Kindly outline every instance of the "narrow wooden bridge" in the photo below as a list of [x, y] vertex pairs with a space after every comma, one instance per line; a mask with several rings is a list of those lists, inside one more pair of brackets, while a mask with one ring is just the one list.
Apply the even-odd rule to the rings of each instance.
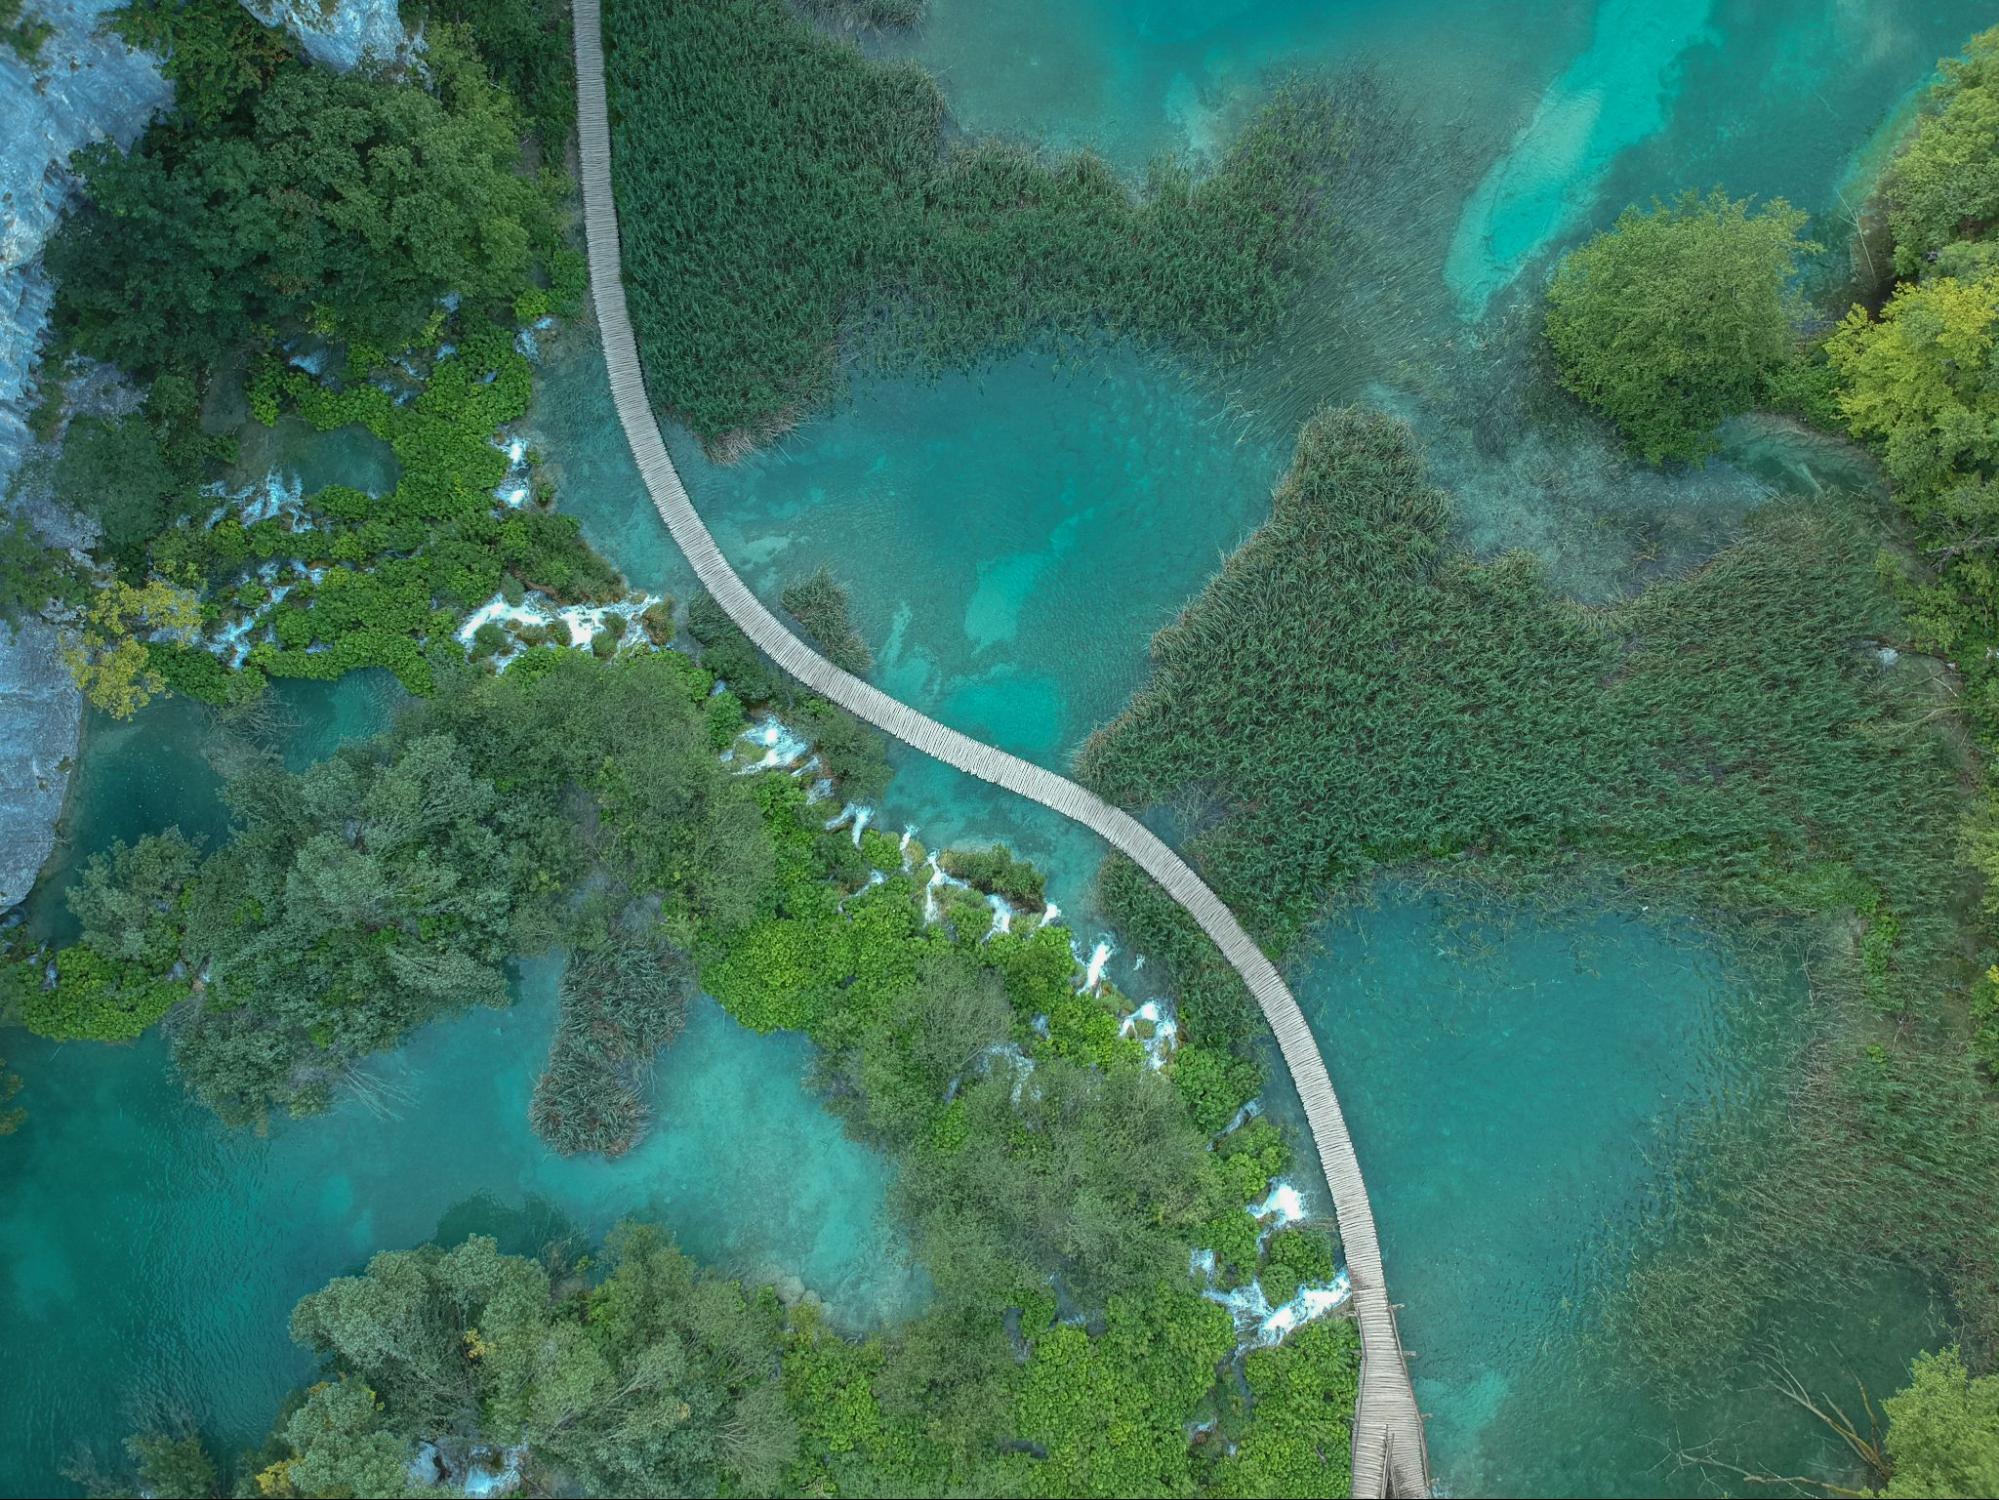
[[777, 664], [805, 685], [898, 739], [956, 768], [1045, 805], [1094, 831], [1141, 867], [1189, 912], [1242, 976], [1269, 1021], [1304, 1107], [1338, 1217], [1363, 1349], [1353, 1438], [1353, 1492], [1355, 1496], [1426, 1495], [1430, 1489], [1424, 1435], [1381, 1265], [1377, 1234], [1359, 1164], [1323, 1059], [1299, 1007], [1274, 966], [1229, 911], [1184, 860], [1135, 818], [1065, 778], [944, 726], [827, 661], [780, 622], [736, 575], [692, 505], [663, 442], [646, 390], [622, 281], [618, 224], [612, 184], [599, 0], [573, 0], [582, 189], [591, 284], [617, 413], [651, 500], [701, 582], [731, 619]]

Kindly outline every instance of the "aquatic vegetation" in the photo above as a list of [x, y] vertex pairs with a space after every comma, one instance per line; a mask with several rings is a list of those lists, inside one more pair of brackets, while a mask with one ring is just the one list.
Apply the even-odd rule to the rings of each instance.
[[808, 637], [836, 665], [855, 675], [866, 675], [873, 667], [873, 655], [852, 624], [846, 593], [823, 565], [813, 576], [785, 587], [780, 600]]
[[1767, 507], [1744, 540], [1700, 572], [1613, 609], [1585, 610], [1555, 596], [1526, 557], [1476, 564], [1447, 542], [1447, 501], [1427, 486], [1407, 432], [1385, 416], [1335, 410], [1308, 423], [1267, 523], [1154, 646], [1155, 678], [1120, 719], [1089, 741], [1079, 763], [1098, 788], [1131, 805], [1184, 799], [1197, 828], [1192, 844], [1219, 889], [1277, 951], [1291, 947], [1326, 897], [1380, 868], [1431, 859], [1474, 858], [1489, 870], [1525, 872], [1569, 856], [1591, 856], [1646, 887], [1689, 883], [1743, 911], [1818, 910], [1843, 904], [1837, 869], [1902, 924], [1889, 1009], [1927, 1010], [1950, 925], [1933, 916], [1934, 893], [1952, 884], [1946, 841], [1956, 805], [1955, 766], [1943, 737], [1917, 729], [1887, 736], [1861, 726], [1897, 722], [1923, 694], [1856, 644], [1897, 638], [1897, 620], [1874, 580], [1875, 539], [1836, 507]]
[[[1154, 645], [1155, 679], [1081, 754], [1083, 773], [1121, 802], [1175, 806], [1208, 878], [1275, 953], [1291, 951], [1324, 907], [1380, 870], [1440, 864], [1518, 888], [1595, 869], [1615, 875], [1635, 901], [1728, 914], [1755, 926], [1786, 917], [1826, 919], [1846, 937], [1814, 971], [1823, 1002], [1855, 1013], [1848, 1040], [1829, 1046], [1816, 1086], [1800, 1091], [1784, 1130], [1714, 1147], [1703, 1189], [1675, 1202], [1676, 1226], [1636, 1274], [1631, 1347], [1691, 1372], [1740, 1339], [1755, 1307], [1783, 1286], [1846, 1284], [1856, 1263], [1884, 1251], [1948, 1273], [1980, 1326], [1999, 1179], [1988, 1163], [1995, 1114], [1947, 1040], [1965, 971], [1956, 908], [1968, 881], [1956, 858], [1964, 772], [1933, 679], [1887, 654], [1907, 633], [1877, 575], [1878, 533], [1838, 502], [1768, 506], [1708, 567], [1610, 609], [1585, 609], [1556, 596], [1527, 558], [1478, 563], [1449, 544], [1446, 499], [1428, 487], [1407, 432], [1383, 416], [1336, 410], [1308, 423], [1269, 520]], [[1158, 951], [1180, 981], [1193, 1038], [1241, 1002], [1182, 940]], [[1108, 905], [1155, 948], [1175, 927], [1116, 863], [1103, 876]]]
[[1717, 191], [1703, 198], [1689, 191], [1675, 203], [1625, 211], [1614, 227], [1564, 258], [1548, 290], [1546, 331], [1567, 388], [1610, 419], [1647, 460], [1693, 459], [1714, 451], [1719, 423], [1759, 404], [1771, 376], [1785, 367], [1793, 356], [1795, 308], [1788, 286], [1801, 258], [1821, 248], [1799, 237], [1807, 217], [1779, 199], [1754, 209]]
[[1044, 335], [1109, 333], [1228, 354], [1266, 332], [1303, 274], [1330, 156], [1340, 149], [1336, 104], [1323, 90], [1298, 84], [1282, 92], [1206, 178], [1164, 162], [1139, 196], [1090, 155], [1052, 162], [1000, 143], [945, 143], [945, 108], [934, 82], [910, 66], [881, 66], [817, 32], [779, 0], [688, 0], [642, 5], [611, 4], [605, 25], [623, 267], [650, 391], [716, 451], [731, 452], [783, 428], [836, 391], [842, 342], [857, 342], [876, 358], [952, 365]]
[[589, 1151], [618, 1156], [635, 1144], [645, 1126], [647, 1111], [642, 1084], [649, 1079], [652, 1059], [681, 1034], [694, 975], [684, 956], [639, 934], [613, 931], [598, 945], [573, 952], [561, 983], [562, 1014], [546, 1068], [537, 1083], [530, 1108], [534, 1128], [553, 1148], [566, 1154]]
[[952, 848], [939, 852], [939, 863], [949, 874], [978, 889], [999, 895], [1023, 911], [1040, 911], [1047, 903], [1045, 882], [1038, 868], [1015, 855], [1004, 843], [981, 849]]

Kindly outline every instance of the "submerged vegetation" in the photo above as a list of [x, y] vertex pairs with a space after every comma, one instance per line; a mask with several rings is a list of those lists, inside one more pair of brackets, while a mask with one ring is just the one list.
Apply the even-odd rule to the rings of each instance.
[[1049, 161], [1013, 145], [946, 140], [942, 95], [918, 68], [877, 64], [808, 26], [781, 0], [612, 1], [605, 22], [623, 267], [651, 396], [720, 452], [736, 451], [829, 399], [837, 386], [842, 344], [858, 341], [879, 358], [958, 364], [1041, 335], [1106, 333], [1230, 353], [1267, 331], [1302, 277], [1328, 167], [1342, 140], [1337, 101], [1303, 83], [1281, 91], [1207, 177], [1162, 162], [1138, 195], [1093, 155]]
[[851, 621], [847, 593], [833, 578], [829, 570], [822, 566], [813, 576], [784, 588], [780, 599], [784, 608], [797, 622], [805, 634], [837, 666], [856, 675], [865, 675], [873, 668], [873, 656]]

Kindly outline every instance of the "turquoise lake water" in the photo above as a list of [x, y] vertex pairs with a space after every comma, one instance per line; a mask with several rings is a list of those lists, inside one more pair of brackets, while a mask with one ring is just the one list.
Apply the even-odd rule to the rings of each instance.
[[[1158, 152], [1219, 150], [1273, 76], [1295, 67], [1368, 67], [1381, 98], [1370, 168], [1348, 186], [1336, 261], [1260, 357], [1224, 378], [1120, 350], [1059, 361], [1034, 353], [934, 382], [855, 376], [848, 400], [742, 464], [718, 470], [674, 436], [690, 490], [727, 551], [766, 598], [823, 562], [848, 586], [883, 685], [955, 725], [1055, 766], [1145, 678], [1145, 643], [1263, 515], [1300, 419], [1323, 401], [1371, 400], [1413, 422], [1475, 548], [1532, 547], [1576, 594], [1604, 598], [1698, 561], [1767, 495], [1870, 482], [1850, 452], [1768, 423], [1745, 423], [1704, 471], [1637, 473], [1591, 428], [1537, 398], [1529, 324], [1550, 256], [1633, 200], [1707, 185], [1792, 198], [1841, 260], [1840, 216], [1888, 121], [1938, 57], [1996, 18], [1991, 5], [1880, 0], [1423, 0], [1401, 5], [1262, 0], [938, 0], [914, 37], [869, 44], [935, 68], [961, 126], [1100, 150], [1135, 177]], [[19, 1334], [0, 1416], [0, 1492], [41, 1492], [78, 1440], [105, 1449], [154, 1403], [187, 1400], [225, 1446], [257, 1436], [304, 1364], [283, 1333], [292, 1300], [375, 1250], [487, 1229], [523, 1249], [633, 1213], [660, 1217], [694, 1253], [752, 1273], [797, 1276], [857, 1324], [897, 1315], [922, 1295], [885, 1213], [886, 1174], [802, 1089], [803, 1043], [748, 1034], [705, 1005], [660, 1065], [654, 1134], [621, 1163], [559, 1162], [528, 1134], [525, 1101], [552, 1028], [553, 964], [524, 965], [518, 1006], [433, 1027], [374, 1069], [396, 1098], [393, 1118], [348, 1102], [331, 1117], [229, 1136], [183, 1101], [157, 1037], [125, 1049], [59, 1048], [7, 1035], [30, 1120], [0, 1151], [0, 1307]], [[1701, 1483], [1669, 1462], [1675, 1446], [1722, 1434], [1744, 1463], [1809, 1463], [1823, 1456], [1810, 1424], [1757, 1394], [1758, 1367], [1716, 1371], [1713, 1407], [1669, 1412], [1631, 1386], [1629, 1361], [1591, 1341], [1596, 1289], [1649, 1196], [1679, 1128], [1705, 1107], [1744, 1108], [1783, 1075], [1797, 978], [1753, 978], [1712, 938], [1612, 911], [1457, 928], [1430, 899], [1387, 887], [1292, 966], [1360, 1147], [1446, 1493], [1680, 1493]], [[60, 932], [60, 884], [89, 851], [169, 823], [216, 834], [222, 826], [197, 711], [166, 703], [124, 726], [91, 724], [66, 832], [30, 920]], [[637, 584], [685, 596], [690, 580], [636, 483], [586, 330], [552, 339], [532, 426], [569, 508]], [[900, 752], [883, 816], [939, 840], [1005, 837], [1049, 869], [1053, 897], [1094, 935], [1089, 886], [1101, 850], [1071, 826]], [[1936, 1331], [1921, 1289], [1879, 1285], [1820, 1315], [1826, 1382], [1854, 1363], [1878, 1391]], [[375, 678], [286, 688], [294, 763], [380, 723], [395, 694]], [[377, 488], [388, 473], [379, 451], [278, 442], [266, 459]]]

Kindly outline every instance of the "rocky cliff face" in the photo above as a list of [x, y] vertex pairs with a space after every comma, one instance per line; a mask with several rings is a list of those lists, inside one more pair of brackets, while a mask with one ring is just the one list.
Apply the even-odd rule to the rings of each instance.
[[[128, 145], [171, 94], [153, 59], [126, 47], [101, 21], [119, 0], [30, 0], [30, 9], [56, 28], [32, 64], [0, 47], [0, 498], [5, 496], [29, 439], [24, 418], [33, 401], [33, 374], [52, 298], [39, 256], [70, 191], [66, 162], [74, 149], [107, 137]], [[51, 849], [78, 740], [82, 702], [59, 657], [53, 627], [26, 620], [16, 632], [0, 624], [0, 912], [23, 898]]]
[[345, 73], [366, 59], [381, 63], [399, 63], [408, 59], [412, 45], [400, 19], [397, 0], [338, 0], [329, 6], [320, 0], [243, 0], [248, 10], [269, 25], [282, 25], [296, 36], [314, 63]]
[[58, 653], [54, 628], [41, 621], [24, 621], [10, 639], [7, 627], [0, 624], [0, 912], [11, 907], [26, 895], [54, 843], [54, 826], [62, 810], [72, 756], [77, 748], [82, 702]]
[[32, 399], [32, 371], [51, 300], [50, 288], [40, 272], [40, 254], [69, 193], [67, 158], [76, 148], [107, 137], [127, 145], [171, 94], [152, 57], [127, 47], [100, 21], [120, 0], [31, 0], [28, 9], [57, 28], [32, 66], [0, 46], [0, 491], [4, 491], [25, 443], [24, 411]]

